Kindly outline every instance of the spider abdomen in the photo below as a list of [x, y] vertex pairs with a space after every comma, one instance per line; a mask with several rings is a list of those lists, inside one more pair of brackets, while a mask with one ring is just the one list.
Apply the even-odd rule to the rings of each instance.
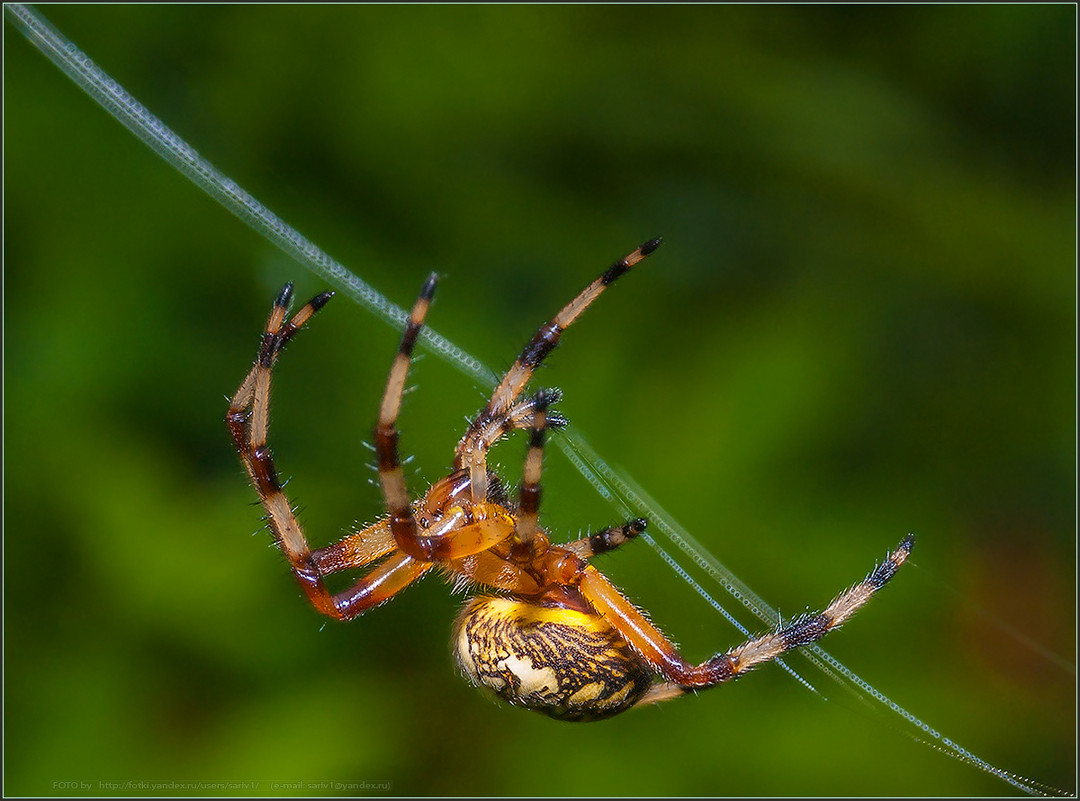
[[654, 674], [643, 661], [600, 616], [562, 606], [544, 607], [511, 598], [482, 597], [473, 599], [460, 614], [455, 625], [453, 644], [457, 664], [473, 684], [487, 688], [504, 700], [562, 720], [585, 721], [607, 718], [629, 708], [639, 701], [653, 683]]

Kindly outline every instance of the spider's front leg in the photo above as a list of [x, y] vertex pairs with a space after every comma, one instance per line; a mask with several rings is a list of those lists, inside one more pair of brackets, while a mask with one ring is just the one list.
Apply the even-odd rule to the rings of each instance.
[[[249, 431], [249, 423], [260, 426], [261, 443], [265, 445], [268, 422], [268, 410], [270, 370], [283, 348], [307, 321], [334, 296], [331, 290], [315, 296], [286, 322], [286, 315], [292, 298], [293, 286], [291, 282], [285, 285], [276, 299], [265, 328], [256, 361], [231, 400], [226, 419], [234, 444], [250, 473], [249, 445], [256, 431]], [[261, 384], [266, 400], [260, 410], [254, 410], [257, 386]]]
[[418, 544], [419, 532], [403, 472], [398, 450], [399, 433], [396, 426], [413, 349], [420, 332], [437, 284], [437, 275], [432, 273], [425, 283], [411, 313], [387, 381], [375, 431], [375, 446], [378, 463], [378, 472], [389, 514], [389, 523], [397, 547], [414, 558], [431, 562], [430, 555]]
[[656, 238], [645, 243], [614, 263], [583, 290], [553, 318], [539, 328], [507, 372], [485, 407], [476, 415], [456, 449], [455, 468], [469, 470], [472, 496], [475, 502], [486, 501], [487, 473], [486, 457], [489, 450], [502, 436], [515, 428], [527, 427], [530, 423], [532, 407], [515, 403], [537, 368], [557, 345], [563, 333], [605, 290], [608, 286], [657, 249], [663, 240]]
[[[326, 292], [316, 296], [290, 318], [286, 320], [293, 287], [287, 283], [276, 299], [265, 328], [256, 361], [231, 401], [226, 421], [237, 450], [256, 489], [277, 542], [310, 602], [319, 612], [337, 619], [349, 619], [385, 601], [429, 570], [431, 565], [413, 560], [404, 554], [390, 552], [378, 526], [371, 527], [372, 541], [368, 548], [335, 549], [331, 547], [313, 553], [280, 484], [268, 444], [270, 390], [272, 366], [283, 348], [314, 313], [324, 306], [334, 293]], [[388, 553], [387, 558], [346, 591], [333, 596], [324, 585], [323, 576], [338, 569], [364, 566]], [[367, 532], [361, 532], [358, 536], [362, 540]]]

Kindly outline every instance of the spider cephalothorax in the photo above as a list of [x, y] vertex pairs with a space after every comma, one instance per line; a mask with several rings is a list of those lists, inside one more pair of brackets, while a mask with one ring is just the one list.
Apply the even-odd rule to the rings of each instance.
[[[291, 283], [278, 295], [265, 328], [256, 362], [234, 396], [226, 419], [233, 440], [260, 498], [273, 533], [313, 607], [338, 621], [351, 619], [380, 604], [435, 568], [465, 584], [486, 588], [494, 594], [471, 598], [455, 623], [452, 648], [459, 667], [472, 682], [513, 703], [565, 720], [597, 720], [639, 705], [718, 685], [797, 647], [813, 642], [843, 623], [895, 574], [908, 557], [914, 539], [910, 535], [861, 582], [838, 596], [820, 613], [805, 616], [695, 666], [685, 661], [671, 642], [588, 561], [638, 536], [647, 526], [640, 518], [561, 545], [552, 544], [537, 520], [544, 432], [563, 423], [550, 406], [560, 398], [556, 390], [544, 390], [521, 397], [536, 368], [556, 346], [562, 334], [607, 287], [661, 244], [656, 238], [614, 263], [533, 336], [457, 445], [453, 471], [415, 501], [409, 495], [401, 468], [396, 424], [412, 351], [435, 289], [436, 275], [429, 276], [414, 306], [388, 380], [374, 434], [380, 480], [389, 514], [385, 519], [324, 548], [311, 549], [278, 480], [267, 442], [271, 368], [287, 342], [333, 294], [319, 294], [288, 319]], [[499, 439], [518, 428], [528, 430], [530, 439], [522, 483], [515, 502], [486, 464], [489, 450]], [[349, 589], [333, 595], [324, 585], [325, 576], [357, 567], [368, 571]]]

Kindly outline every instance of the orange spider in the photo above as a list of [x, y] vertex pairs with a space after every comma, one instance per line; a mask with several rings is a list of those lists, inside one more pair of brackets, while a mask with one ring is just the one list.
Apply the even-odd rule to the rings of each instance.
[[[559, 719], [579, 721], [607, 718], [631, 707], [718, 685], [792, 649], [815, 641], [843, 623], [894, 575], [907, 558], [915, 538], [910, 535], [861, 582], [836, 597], [821, 613], [807, 615], [694, 666], [686, 661], [663, 633], [588, 561], [634, 538], [647, 527], [640, 518], [563, 545], [552, 544], [537, 521], [544, 431], [565, 424], [549, 407], [561, 397], [557, 390], [543, 390], [522, 399], [523, 389], [564, 332], [609, 285], [661, 245], [655, 238], [614, 263], [533, 336], [457, 445], [453, 471], [414, 502], [409, 495], [400, 463], [396, 423], [412, 352], [436, 287], [437, 275], [429, 276], [414, 306], [389, 376], [374, 434], [380, 481], [389, 513], [387, 518], [324, 548], [311, 549], [278, 480], [267, 442], [271, 368], [284, 346], [333, 293], [320, 293], [287, 320], [293, 285], [287, 284], [276, 299], [264, 331], [256, 362], [231, 401], [226, 420], [237, 449], [263, 505], [269, 524], [297, 579], [315, 610], [338, 620], [350, 620], [379, 605], [435, 568], [461, 581], [498, 592], [470, 599], [454, 625], [453, 646], [457, 663], [469, 680], [506, 700]], [[488, 450], [515, 428], [529, 430], [530, 442], [516, 504], [487, 463]], [[327, 575], [355, 568], [370, 568], [350, 589], [332, 595], [323, 583]]]

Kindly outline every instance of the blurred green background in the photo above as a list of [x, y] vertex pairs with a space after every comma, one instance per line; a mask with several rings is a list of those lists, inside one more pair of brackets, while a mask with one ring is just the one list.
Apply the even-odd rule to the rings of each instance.
[[[508, 366], [533, 329], [611, 261], [658, 233], [667, 244], [605, 297], [568, 335], [539, 380], [566, 391], [561, 409], [606, 459], [639, 482], [717, 557], [786, 615], [822, 605], [912, 530], [920, 537], [911, 565], [825, 649], [945, 735], [997, 766], [1075, 792], [1075, 8], [1069, 5], [945, 6], [69, 6], [44, 7], [56, 26], [223, 171], [398, 304], [408, 305], [431, 268], [443, 275], [431, 325], [497, 370]], [[358, 794], [932, 795], [1013, 794], [1011, 786], [910, 740], [896, 716], [873, 714], [798, 657], [790, 663], [832, 699], [825, 703], [772, 665], [733, 685], [596, 724], [566, 725], [492, 703], [456, 677], [446, 640], [462, 598], [432, 578], [351, 625], [327, 624], [308, 608], [266, 533], [221, 418], [252, 358], [270, 300], [288, 278], [303, 298], [327, 287], [213, 202], [96, 106], [4, 20], [4, 320], [5, 794], [338, 794], [332, 783], [389, 782]], [[364, 448], [398, 334], [341, 295], [292, 346], [277, 371], [272, 444], [312, 541], [321, 546], [381, 512]], [[416, 366], [401, 425], [417, 491], [445, 472], [466, 417], [482, 405], [482, 388], [430, 355]], [[697, 661], [741, 638], [640, 542], [598, 563]], [[620, 519], [559, 453], [548, 458], [543, 518], [558, 539]], [[257, 782], [238, 790], [101, 786], [100, 782]], [[496, 451], [507, 476], [516, 482], [525, 445], [519, 436]]]

